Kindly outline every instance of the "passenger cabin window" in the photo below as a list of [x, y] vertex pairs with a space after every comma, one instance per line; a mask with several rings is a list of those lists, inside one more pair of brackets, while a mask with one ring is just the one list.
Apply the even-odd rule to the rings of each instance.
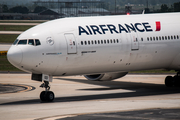
[[95, 44], [97, 44], [97, 41], [95, 39]]
[[34, 40], [33, 39], [29, 39], [28, 44], [30, 45], [34, 45]]
[[167, 36], [165, 36], [165, 40], [167, 40]]
[[168, 40], [170, 40], [170, 36], [168, 36]]
[[26, 45], [27, 44], [27, 40], [19, 40], [18, 45]]
[[162, 40], [164, 40], [164, 36], [162, 36]]
[[18, 41], [18, 39], [16, 39], [13, 44], [14, 45], [16, 45]]
[[37, 39], [35, 39], [36, 46], [41, 45], [40, 41]]
[[172, 41], [173, 40], [173, 36], [171, 36]]
[[101, 44], [103, 44], [103, 40], [101, 40]]
[[152, 41], [152, 37], [150, 37], [151, 42]]
[[158, 40], [158, 37], [156, 37], [156, 40]]
[[159, 40], [161, 40], [161, 37], [159, 35]]
[[114, 41], [113, 39], [114, 43], [116, 43], [115, 38]]

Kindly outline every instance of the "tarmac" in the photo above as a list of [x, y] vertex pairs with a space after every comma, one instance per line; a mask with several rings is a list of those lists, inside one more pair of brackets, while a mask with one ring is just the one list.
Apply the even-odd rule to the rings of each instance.
[[8, 51], [12, 44], [0, 44], [0, 51]]
[[55, 95], [55, 99], [54, 102], [48, 103], [40, 101], [39, 96], [40, 92], [45, 90], [39, 87], [41, 82], [31, 80], [31, 74], [16, 74], [6, 73], [6, 74], [0, 73], [0, 87], [5, 89], [0, 89], [0, 119], [13, 120], [30, 120], [34, 119], [39, 120], [86, 120], [115, 120], [119, 119], [126, 120], [142, 120], [146, 119], [167, 120], [180, 120], [180, 88], [175, 87], [167, 88], [164, 84], [164, 80], [167, 75], [139, 75], [129, 74], [122, 78], [117, 79], [113, 81], [90, 81], [86, 80], [83, 76], [75, 76], [65, 77], [57, 76], [53, 78], [53, 82], [51, 84], [51, 91], [53, 91]]
[[18, 35], [22, 33], [24, 31], [0, 31], [0, 34], [18, 34]]

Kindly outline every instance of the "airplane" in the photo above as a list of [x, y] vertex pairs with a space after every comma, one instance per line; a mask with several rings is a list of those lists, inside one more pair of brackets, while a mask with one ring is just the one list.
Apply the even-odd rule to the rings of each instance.
[[55, 95], [50, 89], [49, 84], [52, 80], [53, 76], [61, 76], [84, 75], [88, 80], [97, 81], [95, 80], [104, 81], [113, 80], [125, 76], [130, 71], [134, 71], [156, 69], [176, 70], [177, 74], [174, 76], [167, 76], [165, 79], [165, 84], [168, 88], [179, 84], [180, 59], [180, 13], [163, 13], [159, 14], [127, 15], [108, 16], [88, 17], [65, 18], [53, 20], [40, 24], [29, 29], [18, 36], [8, 51], [7, 56], [10, 63], [21, 70], [31, 73], [31, 79], [42, 82], [41, 86], [46, 90], [41, 92], [40, 97], [41, 101], [46, 101], [50, 102], [54, 100]]

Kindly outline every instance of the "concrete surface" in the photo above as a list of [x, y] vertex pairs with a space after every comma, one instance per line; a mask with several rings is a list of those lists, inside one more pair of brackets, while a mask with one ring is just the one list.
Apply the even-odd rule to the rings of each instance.
[[146, 110], [142, 110], [132, 111], [121, 112], [105, 113], [96, 113], [92, 114], [78, 115], [70, 116], [63, 118], [55, 119], [58, 120], [179, 120], [180, 109], [150, 109]]
[[0, 44], [0, 51], [8, 51], [11, 46], [11, 44]]
[[[178, 114], [180, 107], [180, 88], [168, 88], [164, 86], [164, 78], [168, 75], [128, 75], [122, 78], [118, 79], [114, 81], [101, 82], [95, 81], [87, 81], [84, 77], [80, 76], [62, 77], [54, 77], [53, 81], [51, 84], [51, 89], [54, 93], [56, 98], [53, 103], [42, 103], [39, 99], [39, 93], [44, 90], [38, 86], [40, 86], [41, 82], [31, 81], [31, 74], [0, 74], [0, 84], [16, 84], [32, 86], [36, 88], [36, 89], [30, 91], [4, 94], [0, 94], [0, 119], [17, 120], [43, 119], [47, 120], [62, 119], [75, 116], [90, 114], [103, 114], [101, 118], [103, 119], [104, 114], [116, 114], [117, 118], [123, 112], [139, 111], [155, 109], [166, 109], [170, 111], [176, 109]], [[175, 117], [180, 119], [180, 113]], [[145, 112], [145, 114], [150, 113], [152, 112]], [[109, 117], [110, 120], [113, 118]], [[156, 116], [154, 116], [157, 120]], [[168, 116], [168, 114], [165, 115]]]
[[0, 34], [20, 34], [24, 31], [0, 31]]
[[11, 84], [4, 84], [0, 83], [0, 94], [12, 93], [23, 92], [34, 90], [35, 88], [31, 86], [25, 85]]

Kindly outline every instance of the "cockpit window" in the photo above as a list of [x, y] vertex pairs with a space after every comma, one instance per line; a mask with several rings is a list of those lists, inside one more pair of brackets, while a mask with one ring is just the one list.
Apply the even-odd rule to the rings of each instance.
[[27, 45], [37, 46], [41, 45], [40, 40], [38, 39], [31, 39], [27, 40], [27, 39], [20, 40], [16, 39], [13, 44], [13, 45], [17, 45], [15, 44], [20, 45], [26, 45], [29, 44]]
[[40, 41], [38, 40], [40, 39], [35, 39], [36, 46], [41, 45]]
[[16, 45], [18, 41], [18, 39], [16, 39], [13, 44], [14, 45]]
[[34, 45], [34, 40], [33, 39], [29, 39], [28, 44], [30, 45]]
[[18, 45], [23, 45], [27, 44], [27, 40], [19, 40]]

